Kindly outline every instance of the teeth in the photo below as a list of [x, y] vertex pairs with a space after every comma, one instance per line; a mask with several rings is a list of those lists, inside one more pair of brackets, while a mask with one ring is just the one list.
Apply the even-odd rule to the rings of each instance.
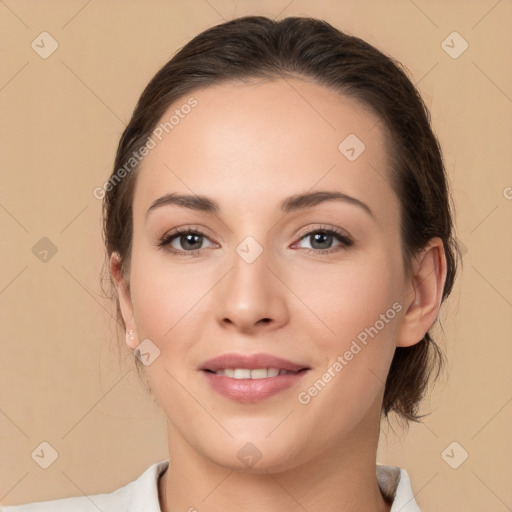
[[250, 371], [250, 378], [255, 379], [262, 379], [270, 376], [268, 370], [266, 369], [254, 369]]
[[251, 378], [251, 370], [247, 369], [235, 369], [234, 372], [233, 378], [238, 379], [247, 379]]
[[220, 369], [214, 372], [218, 375], [221, 375], [236, 379], [261, 379], [265, 378], [276, 377], [279, 375], [284, 375], [289, 373], [293, 373], [286, 370], [280, 370], [276, 368], [247, 369], [243, 368], [238, 368], [234, 369], [230, 368]]

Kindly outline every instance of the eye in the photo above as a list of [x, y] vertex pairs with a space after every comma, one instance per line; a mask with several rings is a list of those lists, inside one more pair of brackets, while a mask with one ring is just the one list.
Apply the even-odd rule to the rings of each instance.
[[204, 249], [203, 242], [210, 239], [200, 230], [188, 228], [178, 228], [170, 233], [168, 233], [161, 238], [157, 245], [177, 255], [196, 256], [200, 250]]
[[[303, 241], [309, 242], [309, 247], [302, 247], [309, 253], [326, 253], [337, 252], [353, 245], [353, 240], [345, 233], [333, 227], [323, 227], [318, 229], [313, 230], [301, 235], [300, 241], [295, 245], [299, 244]], [[339, 244], [333, 246], [336, 241]]]
[[[333, 227], [321, 227], [302, 234], [300, 236], [300, 240], [293, 247], [304, 242], [309, 242], [310, 247], [298, 247], [306, 250], [307, 253], [325, 254], [339, 251], [347, 248], [353, 245], [353, 240], [344, 232]], [[159, 248], [162, 248], [176, 255], [193, 256], [199, 256], [200, 250], [207, 248], [202, 244], [206, 241], [212, 241], [200, 229], [187, 227], [186, 228], [178, 228], [164, 235], [157, 244]]]

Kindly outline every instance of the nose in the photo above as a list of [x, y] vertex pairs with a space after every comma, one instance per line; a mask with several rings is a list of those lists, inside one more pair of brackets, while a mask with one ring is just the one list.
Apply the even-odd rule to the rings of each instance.
[[273, 268], [268, 267], [271, 263], [264, 250], [256, 260], [250, 263], [246, 261], [236, 253], [233, 258], [233, 265], [230, 271], [215, 290], [215, 306], [217, 318], [222, 327], [226, 329], [231, 329], [248, 334], [257, 332], [274, 330], [286, 324], [289, 318], [287, 303], [287, 289], [278, 277], [279, 273], [273, 264]]

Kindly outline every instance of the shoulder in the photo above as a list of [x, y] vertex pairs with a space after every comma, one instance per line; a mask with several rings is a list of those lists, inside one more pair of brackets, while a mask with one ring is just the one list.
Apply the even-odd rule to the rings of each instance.
[[88, 495], [44, 501], [12, 506], [0, 506], [0, 512], [96, 512], [100, 511], [105, 512], [160, 512], [158, 496], [158, 479], [168, 466], [169, 460], [163, 460], [148, 467], [137, 479], [110, 493], [102, 494]]

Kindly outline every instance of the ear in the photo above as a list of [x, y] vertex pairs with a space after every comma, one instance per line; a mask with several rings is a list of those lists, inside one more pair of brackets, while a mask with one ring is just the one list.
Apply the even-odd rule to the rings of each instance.
[[113, 252], [110, 258], [109, 266], [112, 279], [116, 288], [119, 304], [126, 329], [126, 343], [133, 351], [137, 346], [137, 333], [133, 313], [133, 307], [128, 284], [123, 276], [121, 260], [120, 256], [117, 252]]
[[425, 249], [420, 252], [413, 262], [409, 282], [408, 291], [404, 304], [405, 314], [402, 319], [398, 335], [397, 346], [404, 347], [411, 346], [421, 341], [436, 319], [441, 305], [443, 291], [447, 273], [446, 260], [443, 243], [441, 239], [437, 237], [431, 240]]

